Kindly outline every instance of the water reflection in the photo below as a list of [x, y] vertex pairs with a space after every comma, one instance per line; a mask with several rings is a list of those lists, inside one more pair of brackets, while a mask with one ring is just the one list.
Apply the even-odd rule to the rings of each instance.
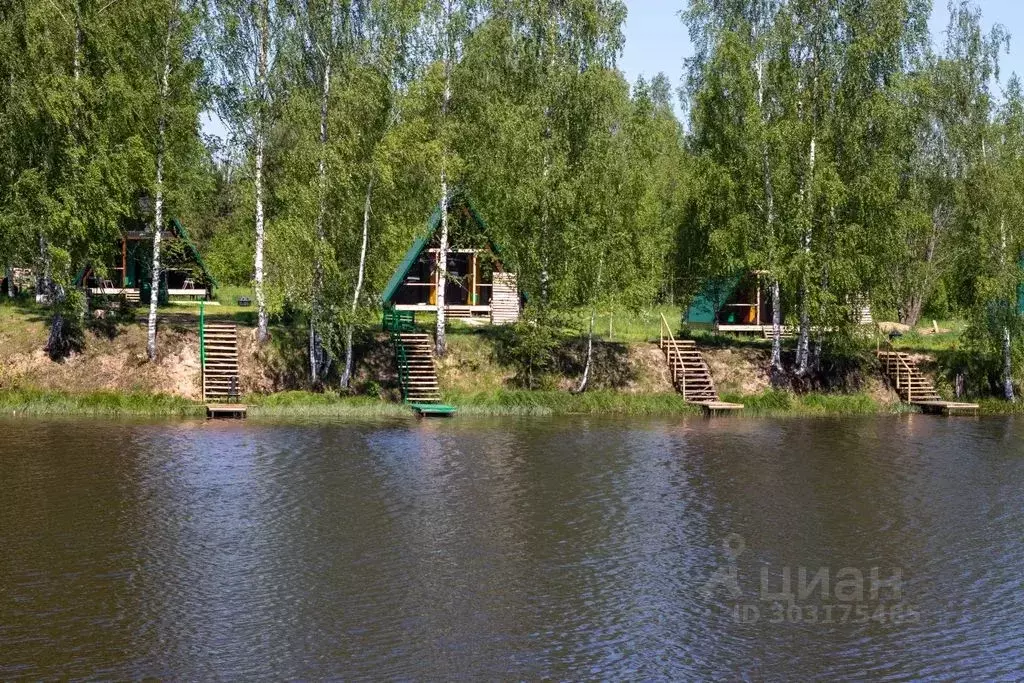
[[[1023, 673], [1024, 629], [1019, 569], [1024, 563], [1024, 456], [1018, 419], [949, 420], [909, 415], [892, 419], [625, 421], [607, 419], [400, 421], [318, 425], [9, 421], [0, 423], [0, 677], [320, 678], [324, 677], [479, 678], [803, 678], [1014, 677]], [[776, 590], [800, 570], [837, 572], [845, 567], [901, 572], [903, 595], [920, 613], [917, 623], [739, 623], [730, 610], [737, 604], [759, 605], [762, 578]], [[710, 576], [734, 562], [741, 596], [704, 588]], [[732, 533], [744, 541], [739, 557], [731, 557], [720, 542]], [[814, 594], [802, 606], [820, 610], [835, 598]]]

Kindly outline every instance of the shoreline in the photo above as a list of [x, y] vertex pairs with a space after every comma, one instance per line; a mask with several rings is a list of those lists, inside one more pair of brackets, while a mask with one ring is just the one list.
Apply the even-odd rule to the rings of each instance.
[[[698, 417], [702, 415], [701, 407], [684, 403], [677, 394], [634, 394], [601, 390], [575, 395], [560, 391], [505, 390], [475, 393], [449, 392], [444, 395], [445, 401], [458, 408], [458, 415], [480, 417], [551, 417], [580, 415], [634, 417]], [[39, 417], [52, 416], [109, 417], [205, 418], [205, 404], [166, 394], [102, 391], [79, 393], [31, 389], [2, 389], [0, 393], [0, 415], [8, 417]], [[726, 395], [723, 399], [745, 404], [745, 408], [727, 419], [750, 417], [807, 417], [878, 416], [920, 413], [918, 409], [905, 404], [879, 402], [867, 394], [837, 394], [813, 393], [798, 395], [776, 391], [768, 391], [758, 395]], [[363, 396], [345, 397], [329, 393], [321, 394], [294, 391], [245, 397], [250, 419], [299, 418], [356, 418], [409, 416], [413, 411], [404, 404]], [[1009, 404], [996, 400], [982, 400], [979, 415], [1002, 415], [1024, 413], [1024, 404]]]

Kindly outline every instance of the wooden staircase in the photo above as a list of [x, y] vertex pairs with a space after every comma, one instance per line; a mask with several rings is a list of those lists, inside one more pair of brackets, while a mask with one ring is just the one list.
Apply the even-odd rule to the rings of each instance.
[[714, 402], [719, 400], [709, 369], [701, 353], [696, 347], [695, 342], [687, 340], [666, 340], [661, 341], [661, 348], [665, 353], [670, 369], [673, 384], [687, 402], [695, 403]]
[[395, 350], [403, 401], [407, 403], [420, 404], [440, 404], [441, 400], [433, 354], [433, 340], [428, 334], [417, 332], [393, 332], [391, 336]]
[[725, 403], [720, 400], [708, 366], [702, 354], [693, 340], [675, 340], [666, 319], [662, 316], [662, 325], [659, 345], [665, 354], [670, 371], [673, 385], [686, 402], [701, 405], [708, 414], [715, 412], [738, 410], [743, 408], [741, 404]]
[[897, 351], [887, 351], [879, 350], [877, 354], [881, 364], [883, 372], [893, 385], [902, 400], [908, 403], [926, 403], [943, 401], [931, 381], [920, 370], [916, 361], [909, 354]]
[[238, 400], [239, 392], [237, 331], [234, 323], [218, 323], [202, 323], [202, 369], [203, 397], [205, 402], [233, 402]]

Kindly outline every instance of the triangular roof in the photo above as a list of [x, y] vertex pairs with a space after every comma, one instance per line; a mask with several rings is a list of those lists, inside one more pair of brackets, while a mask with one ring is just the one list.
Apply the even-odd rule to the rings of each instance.
[[[170, 220], [170, 230], [175, 236], [183, 241], [199, 266], [203, 274], [214, 288], [219, 286], [217, 282], [210, 272], [191, 236], [177, 218], [173, 217]], [[86, 264], [75, 277], [74, 286], [80, 286], [91, 265]]]
[[[416, 262], [440, 226], [441, 220], [441, 209], [438, 205], [433, 211], [427, 223], [427, 231], [414, 241], [389, 280], [381, 296], [382, 303], [388, 303], [398, 290], [409, 271]], [[487, 225], [477, 211], [469, 198], [463, 195], [456, 195], [449, 200], [448, 210], [460, 204], [465, 206], [471, 218], [486, 238], [491, 249], [496, 255], [500, 255], [500, 251], [497, 245], [492, 241], [487, 233]]]
[[172, 217], [170, 221], [172, 229], [177, 235], [186, 245], [192, 254], [203, 273], [213, 287], [219, 286], [217, 282], [210, 272], [193, 240], [188, 232], [176, 217]]

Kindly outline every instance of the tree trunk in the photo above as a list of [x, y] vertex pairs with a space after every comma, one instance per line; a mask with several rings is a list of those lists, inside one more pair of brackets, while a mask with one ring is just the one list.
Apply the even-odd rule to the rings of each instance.
[[[441, 231], [437, 264], [438, 276], [436, 295], [435, 355], [442, 358], [446, 351], [446, 327], [445, 292], [447, 280], [447, 264], [449, 228], [448, 223], [448, 212], [449, 194], [447, 172], [447, 160], [448, 150], [444, 132], [451, 95], [451, 76], [454, 46], [451, 45], [451, 38], [446, 36], [444, 72], [444, 88], [441, 109], [442, 143], [440, 215], [441, 221]], [[450, 1], [445, 4], [445, 24], [447, 32], [452, 22]]]
[[[574, 392], [578, 394], [586, 391], [591, 373], [594, 331], [596, 318], [596, 303], [591, 310], [591, 315], [589, 325], [587, 351], [584, 371], [580, 382]], [[603, 270], [603, 256], [599, 260], [597, 269], [595, 290], [599, 293], [601, 285]]]
[[265, 223], [263, 196], [264, 189], [263, 185], [266, 107], [268, 103], [267, 82], [269, 39], [269, 7], [268, 0], [263, 0], [260, 7], [260, 41], [257, 70], [258, 112], [256, 116], [255, 145], [255, 169], [254, 178], [255, 200], [255, 225], [256, 239], [254, 261], [254, 292], [258, 309], [257, 339], [261, 344], [269, 339], [267, 308], [264, 287], [264, 257]]
[[[325, 357], [321, 332], [323, 309], [322, 301], [324, 272], [323, 255], [326, 241], [325, 228], [325, 219], [327, 203], [327, 161], [329, 97], [332, 62], [330, 44], [324, 56], [320, 110], [320, 157], [318, 161], [318, 209], [315, 228], [317, 243], [314, 252], [314, 270], [311, 306], [309, 342], [310, 382], [315, 386], [321, 382], [324, 371]], [[334, 3], [331, 2], [331, 41], [333, 45], [333, 15]]]
[[[772, 291], [772, 347], [770, 372], [772, 385], [779, 386], [782, 382], [784, 373], [781, 358], [781, 312], [780, 289], [778, 278], [773, 276], [771, 285]], [[774, 232], [775, 217], [774, 212], [774, 190], [771, 175], [768, 144], [762, 140], [762, 172], [763, 190], [765, 197], [765, 213], [766, 235], [771, 242], [770, 253], [774, 253], [776, 239]], [[762, 125], [767, 125], [763, 111], [764, 79], [764, 59], [759, 57], [756, 65], [758, 84], [758, 103], [762, 118]], [[770, 258], [773, 267], [775, 258]]]
[[1003, 363], [1003, 386], [1004, 398], [1009, 401], [1014, 401], [1015, 397], [1012, 379], [1012, 350], [1010, 328], [1004, 326], [1003, 331], [1002, 347]]
[[[61, 309], [66, 297], [64, 287], [53, 280], [48, 247], [45, 234], [41, 234], [40, 240], [43, 274], [42, 282], [43, 300], [55, 306], [55, 312], [53, 316], [46, 348], [53, 359], [63, 358], [67, 354], [69, 345], [66, 336], [64, 315]], [[81, 59], [83, 36], [81, 13], [81, 3], [75, 0], [75, 14], [73, 56], [73, 77], [76, 87], [79, 82], [81, 71]], [[41, 299], [37, 288], [37, 302]]]
[[445, 356], [446, 348], [445, 292], [447, 280], [448, 227], [448, 190], [447, 179], [444, 169], [441, 173], [441, 198], [440, 202], [441, 220], [441, 229], [437, 262], [436, 311], [436, 336], [435, 355], [439, 357]]
[[40, 270], [36, 280], [36, 300], [37, 304], [47, 304], [52, 303], [52, 288], [51, 265], [48, 250], [48, 245], [45, 235], [41, 231], [39, 240], [40, 258]]
[[5, 275], [7, 283], [7, 292], [8, 298], [14, 298], [14, 279], [13, 268], [11, 264], [7, 263], [5, 266]]
[[781, 358], [781, 313], [780, 286], [777, 278], [773, 278], [772, 283], [772, 340], [771, 363], [771, 380], [773, 385], [777, 386], [781, 385], [783, 381], [784, 371]]
[[[1004, 325], [1003, 329], [1002, 340], [1003, 370], [1003, 386], [1004, 398], [1009, 401], [1015, 400], [1012, 378], [1012, 352], [1011, 335], [1009, 327]], [[1000, 237], [1001, 241], [1000, 262], [1001, 269], [1005, 270], [1006, 266], [1007, 240], [1006, 222], [1004, 216], [1000, 222]]]
[[326, 244], [325, 221], [327, 202], [327, 147], [329, 139], [328, 119], [330, 86], [332, 66], [332, 51], [334, 44], [334, 24], [335, 2], [332, 0], [329, 6], [329, 38], [327, 47], [323, 52], [324, 61], [322, 79], [320, 117], [320, 157], [318, 161], [318, 210], [315, 228], [317, 243], [314, 253], [314, 271], [310, 321], [309, 344], [310, 377], [312, 386], [319, 385], [327, 371], [329, 360], [323, 345], [322, 327], [323, 323], [323, 288], [324, 270], [323, 257]]
[[899, 321], [913, 328], [917, 326], [922, 313], [925, 297], [931, 294], [932, 266], [935, 256], [939, 235], [945, 222], [945, 207], [941, 203], [932, 210], [932, 232], [928, 240], [924, 261], [925, 272], [921, 282], [916, 287], [917, 291], [912, 292], [898, 310]]
[[804, 198], [806, 202], [807, 223], [803, 240], [803, 245], [805, 260], [799, 296], [800, 300], [800, 318], [799, 335], [796, 354], [797, 375], [802, 376], [808, 372], [810, 333], [808, 270], [811, 251], [813, 216], [813, 192], [814, 172], [816, 157], [816, 139], [812, 134], [809, 150], [809, 168], [806, 192]]
[[596, 316], [596, 307], [592, 309], [590, 318], [588, 338], [586, 358], [584, 370], [581, 380], [573, 393], [579, 394], [586, 391], [591, 371], [593, 346], [594, 331]]
[[171, 69], [170, 58], [170, 45], [174, 24], [173, 13], [168, 23], [164, 54], [164, 67], [161, 75], [159, 113], [157, 137], [155, 188], [153, 252], [151, 286], [147, 338], [147, 353], [150, 360], [155, 360], [157, 356], [157, 312], [161, 274], [161, 243], [163, 227], [164, 179], [164, 159], [166, 143], [166, 107], [169, 94], [169, 78]]
[[[374, 179], [371, 175], [366, 194], [364, 208], [363, 229], [357, 280], [353, 295], [351, 314], [353, 319], [357, 310], [364, 278], [368, 241], [369, 228], [371, 213], [371, 202]], [[345, 389], [349, 387], [353, 370], [353, 323], [351, 320], [347, 326], [346, 337], [346, 355], [345, 366], [341, 381], [341, 387]]]

